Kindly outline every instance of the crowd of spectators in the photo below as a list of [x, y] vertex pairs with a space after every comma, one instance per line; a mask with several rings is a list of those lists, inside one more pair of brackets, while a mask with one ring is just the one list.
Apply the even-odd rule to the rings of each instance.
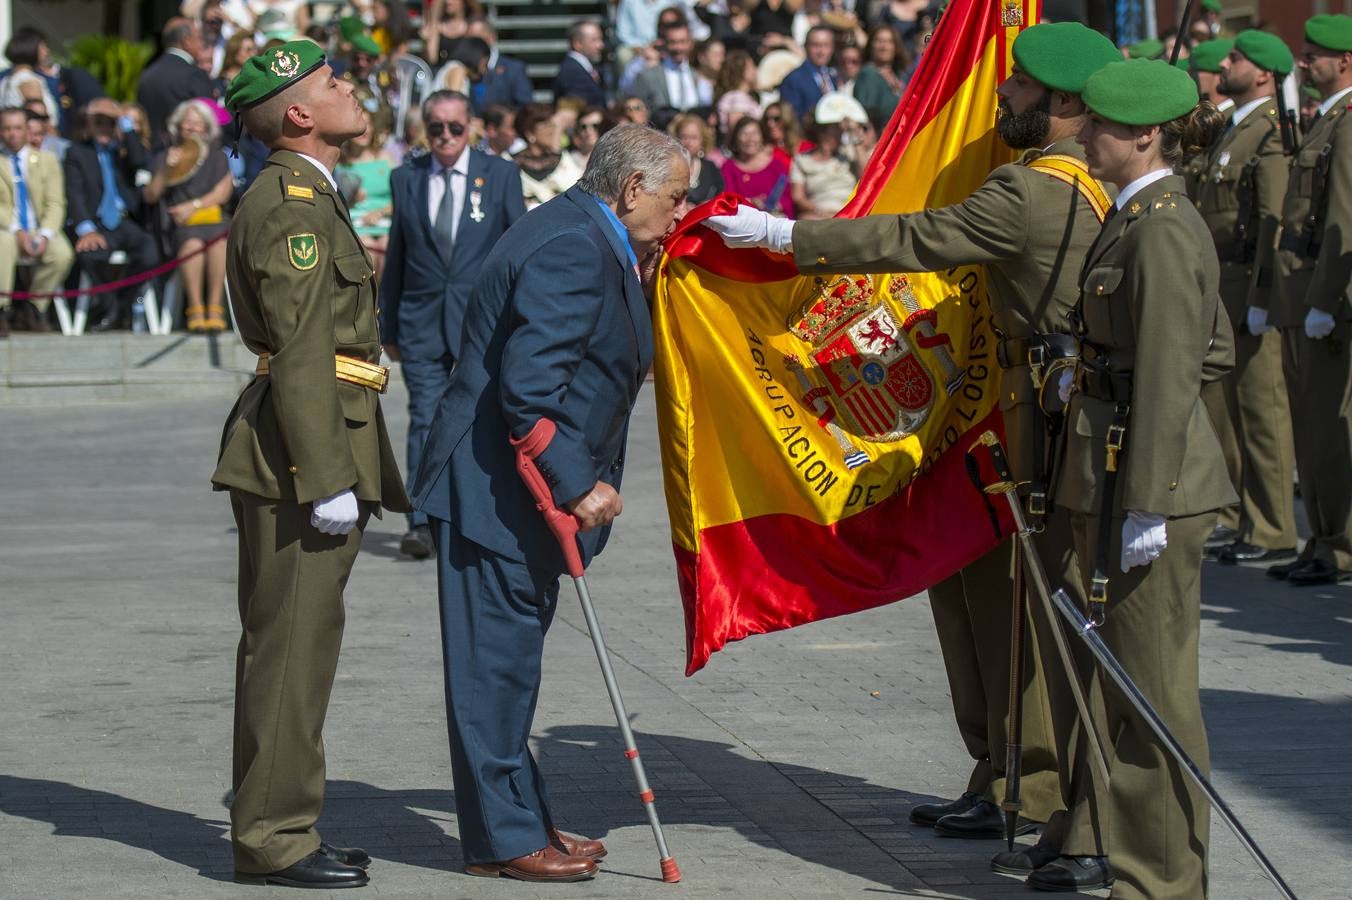
[[[526, 63], [500, 51], [497, 31], [479, 0], [355, 0], [346, 4], [295, 0], [187, 0], [159, 34], [159, 53], [140, 75], [134, 103], [115, 103], [87, 72], [57, 63], [42, 32], [20, 27], [5, 50], [12, 68], [0, 74], [0, 115], [11, 116], [9, 133], [18, 141], [18, 116], [24, 116], [23, 148], [9, 148], [10, 165], [0, 167], [0, 225], [14, 240], [0, 239], [0, 337], [10, 329], [52, 330], [47, 302], [9, 304], [9, 290], [47, 291], [136, 274], [178, 256], [183, 321], [192, 332], [227, 328], [223, 289], [224, 241], [232, 207], [263, 164], [266, 151], [247, 134], [241, 136], [218, 99], [246, 59], [280, 42], [306, 37], [325, 47], [335, 71], [352, 84], [371, 121], [367, 135], [349, 144], [336, 174], [358, 230], [380, 268], [390, 226], [392, 173], [406, 158], [428, 151], [417, 100], [433, 90], [454, 90], [470, 98], [470, 146], [517, 164], [528, 209], [547, 201], [577, 181], [598, 138], [619, 122], [640, 122], [673, 133], [692, 153], [691, 200], [702, 202], [729, 188], [772, 213], [803, 218], [830, 217], [842, 207], [918, 63], [936, 16], [936, 0], [620, 0], [603, 17], [572, 22], [551, 83], [532, 83]], [[90, 322], [94, 330], [140, 328], [138, 288], [98, 296]], [[401, 90], [400, 77], [425, 72], [418, 91]]]

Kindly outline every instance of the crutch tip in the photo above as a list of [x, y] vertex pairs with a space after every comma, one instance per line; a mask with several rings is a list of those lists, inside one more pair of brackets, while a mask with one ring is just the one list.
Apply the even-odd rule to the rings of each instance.
[[676, 862], [672, 856], [661, 859], [662, 880], [667, 883], [675, 883], [681, 881], [681, 874]]

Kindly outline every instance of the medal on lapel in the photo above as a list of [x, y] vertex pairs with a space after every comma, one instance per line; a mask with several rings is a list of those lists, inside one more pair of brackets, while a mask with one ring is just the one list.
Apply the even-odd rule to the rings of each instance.
[[484, 178], [475, 178], [473, 184], [474, 188], [471, 192], [469, 197], [471, 206], [470, 218], [477, 223], [482, 222], [485, 217], [485, 215], [481, 208], [482, 194], [480, 189], [484, 186]]

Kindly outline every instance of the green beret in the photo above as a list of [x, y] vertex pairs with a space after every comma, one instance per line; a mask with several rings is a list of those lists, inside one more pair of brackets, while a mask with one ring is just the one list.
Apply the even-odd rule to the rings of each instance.
[[1133, 126], [1156, 125], [1173, 120], [1189, 113], [1199, 103], [1199, 94], [1195, 83], [1189, 75], [1161, 60], [1132, 59], [1108, 64], [1089, 78], [1082, 96], [1085, 105], [1094, 113], [1107, 120]]
[[1015, 62], [1024, 73], [1051, 89], [1079, 95], [1089, 75], [1108, 63], [1122, 58], [1121, 54], [1108, 38], [1078, 22], [1040, 23], [1024, 30], [1014, 41], [1012, 51]]
[[1171, 63], [1175, 67], [1185, 72], [1191, 72], [1191, 67], [1190, 58], [1180, 56]]
[[1201, 7], [1207, 11], [1219, 13], [1223, 11], [1223, 6], [1221, 0], [1202, 0]]
[[340, 19], [338, 25], [339, 34], [344, 41], [351, 42], [358, 36], [366, 33], [366, 27], [360, 16], [350, 15]]
[[1308, 41], [1319, 46], [1333, 51], [1344, 52], [1352, 51], [1352, 18], [1339, 14], [1315, 15], [1306, 21], [1305, 34]]
[[378, 43], [372, 38], [364, 34], [360, 34], [350, 39], [351, 47], [354, 52], [359, 52], [374, 56], [381, 56], [381, 49]]
[[1149, 38], [1128, 46], [1128, 57], [1134, 59], [1154, 59], [1160, 57], [1164, 50], [1164, 44], [1160, 39]]
[[1240, 32], [1234, 41], [1234, 48], [1260, 68], [1282, 76], [1289, 74], [1294, 68], [1294, 59], [1290, 50], [1280, 38], [1271, 33], [1253, 29]]
[[1190, 60], [1195, 71], [1206, 72], [1215, 74], [1220, 72], [1220, 62], [1227, 57], [1234, 45], [1233, 40], [1223, 39], [1214, 39], [1199, 43], [1193, 48]]
[[259, 104], [299, 81], [324, 65], [326, 60], [323, 49], [310, 40], [298, 40], [285, 43], [247, 60], [239, 73], [228, 86], [224, 100], [226, 107], [234, 113]]

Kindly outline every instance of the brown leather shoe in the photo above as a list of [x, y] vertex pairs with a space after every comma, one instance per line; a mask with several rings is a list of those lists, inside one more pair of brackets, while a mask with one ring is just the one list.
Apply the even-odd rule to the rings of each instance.
[[570, 856], [598, 860], [604, 858], [608, 852], [601, 841], [567, 834], [555, 828], [550, 835], [552, 842]]
[[465, 873], [470, 875], [485, 877], [507, 877], [529, 882], [575, 882], [593, 878], [597, 870], [595, 862], [590, 859], [566, 855], [550, 844], [540, 850], [508, 861], [466, 865]]

